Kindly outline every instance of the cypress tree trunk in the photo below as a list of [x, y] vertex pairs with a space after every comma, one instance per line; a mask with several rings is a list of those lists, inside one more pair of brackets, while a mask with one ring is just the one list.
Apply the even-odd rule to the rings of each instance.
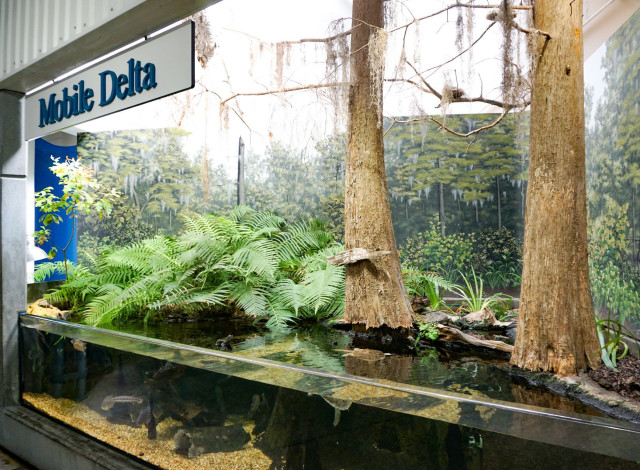
[[589, 278], [587, 252], [586, 205], [582, 31], [582, 0], [559, 2], [555, 0], [535, 0], [534, 27], [550, 34], [551, 38], [545, 46], [545, 37], [539, 37], [536, 47], [542, 55], [534, 72], [531, 109], [531, 155], [525, 219], [524, 262], [518, 331], [511, 363], [526, 369], [550, 371], [563, 375], [573, 375], [588, 364], [597, 365], [599, 361], [599, 347], [596, 333]]
[[364, 324], [366, 328], [386, 326], [391, 328], [408, 327], [412, 326], [412, 314], [402, 275], [391, 218], [385, 172], [382, 121], [382, 91], [373, 89], [374, 83], [369, 61], [369, 50], [368, 45], [371, 34], [384, 26], [383, 6], [384, 0], [354, 0], [352, 13], [354, 30], [351, 36], [351, 83], [349, 93], [349, 116], [345, 190], [345, 240], [347, 249], [362, 248], [373, 250], [390, 251], [391, 254], [372, 261], [366, 260], [346, 266], [346, 290], [345, 321], [349, 323]]

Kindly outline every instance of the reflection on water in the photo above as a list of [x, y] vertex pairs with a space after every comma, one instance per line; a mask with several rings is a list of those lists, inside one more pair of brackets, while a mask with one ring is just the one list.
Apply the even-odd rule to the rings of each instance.
[[353, 346], [354, 339], [343, 331], [320, 325], [305, 326], [294, 330], [273, 331], [242, 319], [184, 323], [128, 323], [115, 327], [120, 331], [196, 346], [217, 349], [216, 340], [232, 335], [231, 344], [233, 353], [241, 356], [262, 358], [337, 372], [345, 372], [350, 374], [426, 387], [431, 387], [509, 401], [589, 414], [600, 413], [580, 403], [540, 390], [533, 390], [514, 382], [506, 370], [506, 362], [503, 358], [472, 353], [463, 354], [446, 351], [426, 350], [421, 356], [409, 355], [382, 354], [375, 357], [365, 352], [358, 354], [359, 349]]

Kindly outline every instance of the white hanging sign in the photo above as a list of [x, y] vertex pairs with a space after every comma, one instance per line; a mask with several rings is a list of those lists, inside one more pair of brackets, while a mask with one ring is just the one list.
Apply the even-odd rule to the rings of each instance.
[[161, 98], [193, 87], [195, 82], [194, 63], [194, 23], [190, 20], [181, 26], [138, 45], [29, 96], [25, 100], [25, 137], [29, 140], [90, 120]]

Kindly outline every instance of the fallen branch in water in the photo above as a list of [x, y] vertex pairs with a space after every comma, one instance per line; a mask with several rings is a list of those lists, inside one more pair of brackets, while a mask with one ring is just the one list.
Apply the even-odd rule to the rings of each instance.
[[512, 353], [514, 347], [500, 341], [484, 340], [468, 334], [464, 333], [458, 329], [440, 324], [435, 324], [440, 334], [445, 338], [441, 338], [448, 340], [456, 339], [476, 346], [480, 346], [509, 353]]

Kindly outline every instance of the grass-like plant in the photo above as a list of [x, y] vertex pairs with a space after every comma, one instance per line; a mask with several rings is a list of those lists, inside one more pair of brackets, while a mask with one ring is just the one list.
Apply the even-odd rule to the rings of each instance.
[[629, 348], [627, 344], [624, 340], [626, 338], [634, 341], [640, 354], [640, 344], [638, 340], [628, 328], [623, 325], [621, 321], [609, 318], [604, 319], [596, 317], [596, 324], [597, 334], [601, 348], [601, 357], [606, 367], [617, 371], [617, 361], [625, 357], [629, 353]]
[[484, 284], [482, 278], [475, 273], [475, 270], [471, 269], [471, 276], [466, 276], [462, 273], [460, 273], [464, 286], [457, 286], [452, 290], [461, 296], [463, 308], [469, 312], [474, 312], [486, 309], [496, 302], [501, 302], [503, 299], [502, 294], [498, 293], [485, 298], [484, 293]]

